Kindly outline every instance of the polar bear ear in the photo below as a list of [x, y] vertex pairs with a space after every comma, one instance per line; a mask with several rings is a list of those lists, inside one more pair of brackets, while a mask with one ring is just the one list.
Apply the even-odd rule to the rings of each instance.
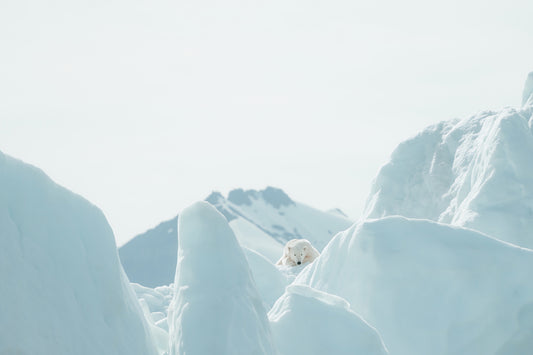
[[288, 257], [290, 254], [290, 246], [286, 245], [284, 248], [284, 255]]
[[307, 246], [304, 246], [303, 249], [305, 252], [307, 250]]

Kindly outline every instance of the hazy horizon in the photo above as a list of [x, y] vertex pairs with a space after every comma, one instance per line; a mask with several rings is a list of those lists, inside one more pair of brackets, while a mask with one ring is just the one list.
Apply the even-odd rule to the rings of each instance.
[[519, 1], [491, 4], [481, 1], [428, 3], [423, 1], [387, 2], [318, 1], [313, 3], [299, 1], [246, 2], [242, 0], [186, 2], [72, 2], [60, 0], [45, 3], [31, 0], [0, 3], [0, 41], [3, 50], [0, 69], [0, 151], [43, 169], [53, 180], [81, 195], [102, 209], [112, 226], [119, 245], [176, 214], [186, 206], [216, 190], [225, 194], [233, 188], [262, 189], [268, 186], [280, 187], [293, 199], [320, 209], [340, 208], [354, 220], [362, 210], [372, 179], [398, 143], [429, 125], [452, 118], [468, 116], [481, 110], [520, 105], [523, 85], [533, 66], [533, 29], [530, 18], [533, 2]]

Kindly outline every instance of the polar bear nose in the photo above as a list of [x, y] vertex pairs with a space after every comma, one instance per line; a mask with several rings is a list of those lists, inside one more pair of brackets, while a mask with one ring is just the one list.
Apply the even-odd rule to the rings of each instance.
[[301, 263], [301, 261], [298, 261], [297, 264], [300, 265]]

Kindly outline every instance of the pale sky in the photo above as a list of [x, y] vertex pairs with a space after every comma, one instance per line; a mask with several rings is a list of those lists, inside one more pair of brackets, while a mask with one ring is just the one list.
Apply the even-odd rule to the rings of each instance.
[[282, 188], [294, 199], [324, 210], [338, 206], [356, 220], [362, 210], [372, 179], [398, 143], [437, 121], [470, 115], [479, 110], [519, 105], [526, 74], [533, 70], [533, 1], [364, 1], [342, 0], [195, 1], [101, 0], [72, 1], [2, 0], [0, 4], [0, 151], [42, 168], [54, 181], [83, 196], [102, 209], [113, 228], [119, 245], [178, 213], [183, 208], [217, 190], [225, 193], [236, 187], [261, 189], [269, 185]]

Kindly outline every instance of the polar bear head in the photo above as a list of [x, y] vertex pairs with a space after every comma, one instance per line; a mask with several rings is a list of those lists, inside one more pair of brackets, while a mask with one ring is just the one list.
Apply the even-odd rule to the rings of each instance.
[[284, 249], [284, 264], [294, 266], [299, 265], [306, 262], [310, 262], [314, 260], [319, 255], [318, 251], [314, 248], [308, 240], [304, 239], [293, 239], [287, 243]]

